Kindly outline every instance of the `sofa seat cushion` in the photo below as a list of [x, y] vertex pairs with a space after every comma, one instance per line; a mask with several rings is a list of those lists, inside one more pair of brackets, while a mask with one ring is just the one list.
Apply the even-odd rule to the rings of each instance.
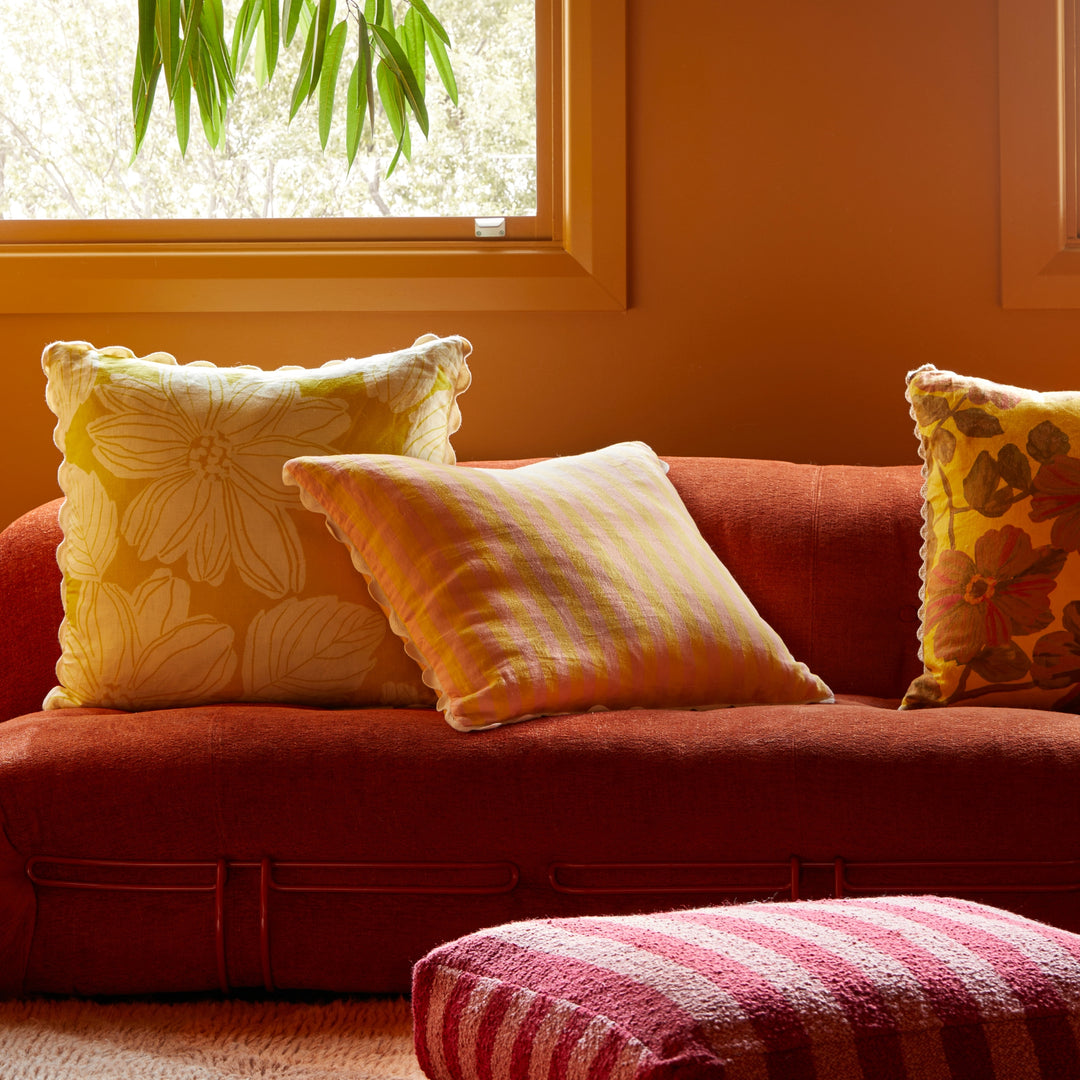
[[[27, 990], [116, 993], [212, 989], [219, 984], [214, 953], [214, 863], [225, 860], [225, 946], [230, 985], [263, 985], [259, 938], [260, 863], [271, 859], [278, 886], [342, 883], [362, 887], [370, 880], [279, 863], [370, 863], [410, 891], [336, 893], [272, 889], [269, 920], [275, 985], [378, 992], [406, 991], [410, 965], [437, 943], [486, 925], [539, 916], [642, 911], [661, 906], [789, 896], [792, 856], [799, 858], [801, 897], [831, 895], [839, 855], [849, 889], [1018, 883], [1002, 904], [1080, 932], [1074, 891], [1024, 892], [1025, 887], [1080, 880], [1074, 861], [1080, 814], [1074, 779], [1080, 769], [1080, 719], [1064, 714], [969, 707], [902, 714], [866, 703], [677, 712], [641, 710], [545, 718], [463, 739], [435, 710], [329, 710], [239, 704], [140, 713], [79, 709], [31, 713], [0, 725], [0, 826], [11, 856], [0, 853], [0, 890], [36, 893], [36, 925], [26, 978]], [[210, 890], [184, 894], [81, 890], [28, 882], [26, 860], [64, 859], [199, 863], [178, 881]], [[37, 862], [38, 877], [116, 872]], [[134, 868], [135, 883], [154, 884], [172, 869]], [[3, 970], [0, 983], [21, 982], [22, 972]]]
[[887, 898], [730, 906], [617, 918], [581, 918], [517, 923], [486, 930], [436, 949], [415, 967], [413, 981], [414, 1034], [419, 1061], [431, 1080], [541, 1080], [695, 1080], [773, 1076], [793, 1080], [836, 1078], [1055, 1078], [1080, 1075], [1080, 937], [979, 904], [931, 897]]

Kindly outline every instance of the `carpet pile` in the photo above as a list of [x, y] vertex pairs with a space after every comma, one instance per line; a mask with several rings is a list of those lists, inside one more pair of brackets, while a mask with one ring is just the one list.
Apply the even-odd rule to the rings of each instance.
[[409, 1002], [400, 998], [345, 998], [311, 1002], [272, 1000], [92, 1001], [52, 999], [0, 1002], [0, 1080], [254, 1080], [424, 1080], [413, 1050]]

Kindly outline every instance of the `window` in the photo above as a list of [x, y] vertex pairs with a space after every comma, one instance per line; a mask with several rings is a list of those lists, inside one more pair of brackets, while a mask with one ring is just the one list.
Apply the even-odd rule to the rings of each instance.
[[535, 215], [510, 218], [505, 239], [472, 239], [454, 218], [304, 219], [266, 221], [160, 222], [117, 222], [0, 221], [0, 311], [34, 312], [338, 310], [622, 310], [626, 305], [625, 4], [620, 0], [538, 0], [536, 34], [538, 199]]
[[1077, 195], [1080, 185], [1077, 142], [1080, 66], [1077, 32], [1078, 0], [999, 0], [999, 102], [1001, 157], [1001, 246], [1002, 304], [1007, 308], [1080, 308], [1080, 221]]
[[[237, 92], [228, 113], [223, 146], [215, 153], [202, 136], [197, 111], [185, 155], [181, 153], [163, 79], [141, 154], [133, 160], [134, 130], [131, 115], [132, 47], [138, 36], [137, 0], [41, 0], [29, 6], [20, 0], [0, 0], [0, 33], [5, 62], [0, 67], [0, 220], [457, 217], [462, 237], [470, 235], [475, 216], [536, 216], [536, 0], [439, 0], [435, 5], [457, 46], [451, 50], [461, 104], [455, 107], [428, 56], [427, 103], [431, 129], [427, 140], [412, 126], [412, 163], [389, 172], [397, 144], [385, 115], [366, 131], [351, 170], [346, 155], [345, 97], [358, 37], [353, 33], [336, 79], [333, 116], [324, 153], [320, 147], [318, 94], [286, 124], [308, 25], [315, 19], [314, 0], [302, 6], [292, 48], [282, 50], [272, 82], [258, 86], [259, 48], [252, 48], [237, 78]], [[242, 0], [225, 0], [226, 27], [236, 26]], [[354, 30], [356, 22], [342, 2], [333, 18]], [[386, 5], [400, 23], [411, 9], [405, 0]]]

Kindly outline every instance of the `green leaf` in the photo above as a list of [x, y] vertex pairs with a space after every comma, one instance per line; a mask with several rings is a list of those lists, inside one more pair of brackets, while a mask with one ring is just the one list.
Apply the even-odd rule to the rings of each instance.
[[446, 46], [451, 46], [450, 38], [443, 26], [430, 10], [424, 0], [409, 0], [412, 10], [416, 11], [426, 24]]
[[953, 418], [960, 433], [972, 438], [986, 438], [1002, 434], [1003, 430], [999, 420], [991, 414], [980, 408], [975, 407], [960, 410], [954, 414]]
[[198, 46], [192, 53], [192, 77], [200, 112], [204, 133], [210, 146], [215, 149], [221, 144], [224, 130], [223, 124], [225, 109], [220, 94], [220, 84], [215, 72], [213, 61], [205, 36], [200, 29]]
[[429, 24], [425, 23], [425, 35], [428, 47], [442, 83], [455, 107], [458, 103], [458, 90], [454, 73], [443, 42], [437, 33], [431, 28]]
[[358, 18], [360, 30], [359, 35], [359, 50], [360, 76], [365, 84], [365, 97], [367, 104], [371, 129], [374, 135], [375, 114], [374, 112], [375, 96], [373, 69], [373, 59], [370, 38], [369, 24], [365, 15], [361, 12]]
[[187, 89], [188, 97], [190, 101], [190, 72], [185, 77], [182, 73], [188, 68], [192, 49], [198, 40], [198, 34], [197, 27], [200, 25], [204, 0], [189, 0], [184, 25], [184, 34], [182, 47], [177, 63], [177, 78], [186, 78], [188, 84]]
[[302, 10], [304, 6], [304, 0], [286, 0], [286, 5], [284, 19], [285, 24], [284, 43], [286, 47], [290, 45], [296, 32]]
[[426, 92], [426, 55], [425, 38], [423, 22], [419, 14], [414, 8], [409, 8], [398, 34], [422, 95]]
[[181, 0], [160, 0], [156, 5], [156, 34], [168, 93], [171, 99], [173, 92], [173, 85], [180, 48], [180, 38], [179, 33]]
[[317, 89], [322, 72], [329, 35], [329, 27], [334, 15], [336, 6], [336, 0], [319, 0], [319, 4], [317, 24], [318, 28], [316, 33], [308, 96], [313, 95]]
[[304, 50], [297, 78], [294, 84], [290, 107], [289, 119], [294, 118], [301, 104], [308, 98], [311, 84], [311, 62], [315, 45], [316, 21], [312, 20], [309, 26]]
[[[405, 99], [412, 108], [421, 130], [426, 137], [429, 129], [428, 116], [423, 95], [404, 51], [392, 33], [381, 26], [373, 25], [372, 30], [378, 51], [382, 57], [380, 71], [384, 64], [389, 68]], [[380, 86], [380, 98], [382, 93]]]
[[136, 68], [133, 86], [134, 143], [132, 161], [137, 156], [146, 134], [156, 89], [161, 70], [159, 55], [155, 46], [153, 62], [149, 77], [145, 79], [139, 55], [136, 56]]
[[145, 72], [152, 70], [154, 63], [155, 41], [155, 24], [156, 0], [139, 0], [138, 10], [139, 14], [138, 59], [141, 65], [141, 70]]
[[174, 84], [174, 90], [173, 103], [177, 137], [182, 156], [186, 156], [186, 152], [190, 131], [190, 110], [191, 80], [190, 73], [181, 68]]
[[225, 44], [224, 19], [221, 0], [203, 0], [199, 29], [205, 51], [210, 60], [219, 87], [222, 104], [226, 103], [235, 91], [235, 83], [227, 49]]
[[376, 75], [380, 100], [394, 136], [398, 142], [400, 151], [405, 123], [403, 102], [400, 86], [389, 67], [384, 61], [380, 61], [377, 66]]
[[258, 26], [258, 13], [261, 0], [244, 0], [235, 21], [231, 54], [231, 59], [234, 72], [241, 70], [246, 60]]
[[362, 60], [359, 56], [350, 76], [347, 94], [346, 137], [346, 150], [349, 169], [351, 170], [359, 145], [364, 123], [364, 114], [367, 107], [368, 96], [367, 85], [370, 75], [370, 69], [365, 76], [361, 74]]
[[266, 79], [268, 83], [274, 74], [279, 53], [280, 35], [279, 10], [278, 0], [263, 0], [263, 46], [265, 54]]
[[337, 79], [342, 59], [348, 31], [347, 20], [342, 20], [334, 27], [327, 42], [322, 76], [319, 91], [319, 134], [322, 147], [325, 151], [330, 130]]

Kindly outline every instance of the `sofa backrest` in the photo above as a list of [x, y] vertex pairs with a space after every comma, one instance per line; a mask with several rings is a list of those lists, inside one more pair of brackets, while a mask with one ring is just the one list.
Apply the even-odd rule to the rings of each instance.
[[[794, 655], [828, 683], [835, 693], [900, 698], [921, 668], [918, 652], [921, 481], [919, 467], [816, 466], [747, 459], [668, 457], [669, 476], [708, 541], [769, 624], [779, 633]], [[57, 632], [61, 618], [60, 574], [54, 553], [61, 537], [57, 499], [23, 516], [0, 534], [0, 721], [37, 709], [53, 684], [59, 651]], [[478, 464], [506, 467], [523, 462], [486, 462]]]
[[921, 476], [919, 467], [819, 466], [772, 461], [711, 458], [669, 458], [669, 476], [707, 540], [764, 617], [782, 637], [794, 655], [829, 684], [833, 692], [900, 699], [912, 679], [922, 672], [917, 639], [921, 557]]

